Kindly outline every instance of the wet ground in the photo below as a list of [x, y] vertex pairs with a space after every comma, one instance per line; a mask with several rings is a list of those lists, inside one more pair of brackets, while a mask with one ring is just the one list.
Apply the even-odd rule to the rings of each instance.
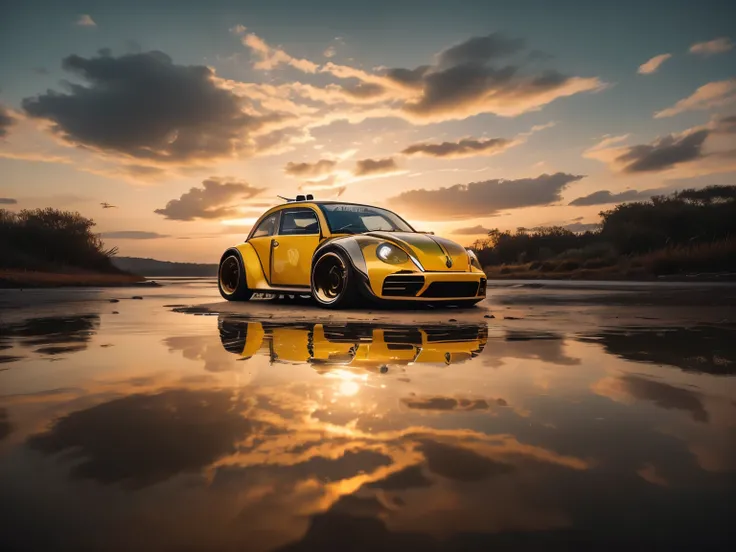
[[503, 282], [489, 288], [489, 300], [470, 310], [326, 312], [298, 301], [222, 304], [210, 280], [169, 280], [162, 287], [141, 289], [0, 291], [0, 550], [412, 550], [733, 548], [732, 512], [736, 493], [736, 289], [728, 285], [532, 283]]

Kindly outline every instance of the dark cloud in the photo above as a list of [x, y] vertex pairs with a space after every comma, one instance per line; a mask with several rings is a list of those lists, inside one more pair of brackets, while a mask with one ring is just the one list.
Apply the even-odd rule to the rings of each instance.
[[481, 455], [474, 451], [463, 447], [441, 443], [437, 441], [427, 440], [422, 442], [418, 448], [425, 456], [429, 470], [433, 473], [456, 481], [467, 482], [476, 482], [497, 475], [507, 474], [515, 469], [512, 465], [499, 462]]
[[535, 63], [542, 55], [538, 51], [517, 57], [518, 62], [499, 64], [502, 58], [525, 51], [524, 40], [506, 37], [496, 32], [485, 36], [473, 37], [439, 53], [434, 64], [418, 66], [414, 69], [394, 68], [386, 70], [383, 75], [389, 82], [415, 92], [414, 96], [404, 102], [400, 109], [410, 118], [442, 120], [463, 118], [486, 112], [504, 115], [514, 115], [538, 108], [557, 98], [600, 88], [603, 83], [596, 78], [584, 78], [568, 76], [553, 70], [546, 70], [540, 73]]
[[514, 144], [514, 141], [502, 138], [480, 139], [467, 138], [456, 142], [445, 142], [433, 144], [427, 143], [420, 143], [411, 145], [400, 152], [405, 155], [413, 155], [417, 154], [435, 157], [446, 157], [450, 158], [465, 157], [475, 155], [493, 155], [501, 152]]
[[284, 172], [289, 175], [299, 177], [307, 177], [311, 178], [330, 173], [337, 163], [335, 160], [323, 159], [313, 163], [304, 162], [298, 163], [292, 162], [288, 162], [284, 168]]
[[46, 355], [55, 355], [76, 352], [86, 349], [89, 341], [99, 328], [100, 320], [98, 315], [84, 315], [60, 316], [31, 318], [20, 322], [0, 327], [0, 336], [14, 340], [19, 345], [26, 348], [33, 348], [35, 353]]
[[459, 228], [452, 231], [453, 234], [462, 235], [478, 235], [483, 234], [483, 235], [487, 234], [491, 230], [481, 225], [475, 225], [477, 226]]
[[257, 129], [273, 118], [248, 115], [242, 111], [241, 99], [231, 91], [220, 87], [215, 83], [213, 70], [204, 66], [176, 65], [167, 54], [156, 51], [113, 57], [105, 50], [96, 57], [88, 58], [72, 55], [64, 59], [61, 67], [85, 80], [87, 85], [69, 84], [68, 94], [51, 90], [38, 96], [24, 99], [22, 105], [28, 115], [51, 121], [53, 130], [70, 143], [163, 163], [180, 163], [195, 160], [206, 160], [230, 155], [242, 149], [247, 132]]
[[253, 424], [242, 416], [243, 401], [228, 391], [195, 391], [176, 389], [156, 394], [140, 394], [128, 396], [71, 413], [60, 419], [46, 432], [28, 438], [30, 447], [48, 454], [66, 452], [78, 460], [71, 468], [72, 477], [91, 479], [103, 483], [122, 483], [132, 488], [141, 488], [167, 479], [179, 473], [199, 471], [224, 455], [235, 452], [237, 442], [248, 434]]
[[582, 206], [599, 205], [615, 203], [620, 203], [628, 201], [635, 201], [648, 199], [660, 192], [655, 189], [648, 189], [646, 190], [628, 190], [618, 193], [613, 193], [607, 190], [599, 190], [588, 195], [577, 198], [569, 203], [570, 206]]
[[353, 86], [347, 86], [342, 88], [342, 92], [351, 97], [358, 99], [369, 99], [379, 97], [386, 92], [386, 88], [378, 83], [370, 83], [362, 82]]
[[402, 404], [411, 409], [433, 411], [464, 411], [487, 410], [490, 408], [488, 401], [481, 399], [471, 399], [437, 396], [431, 397], [414, 397], [401, 399]]
[[430, 487], [433, 482], [424, 474], [420, 465], [413, 465], [396, 472], [389, 474], [386, 478], [369, 483], [364, 487], [371, 488], [381, 489], [387, 491], [394, 491]]
[[689, 412], [694, 420], [700, 422], [708, 422], [709, 417], [700, 398], [700, 394], [692, 390], [674, 386], [656, 380], [633, 375], [625, 375], [619, 380], [625, 390], [633, 397], [640, 400], [651, 401], [659, 407], [665, 409], [683, 410]]
[[0, 197], [0, 205], [14, 205], [18, 203], [17, 199]]
[[492, 59], [501, 57], [516, 53], [524, 49], [524, 40], [506, 37], [499, 33], [492, 33], [488, 35], [479, 37], [473, 37], [461, 43], [451, 47], [445, 50], [439, 54], [438, 59], [439, 65], [454, 65], [466, 63], [484, 63]]
[[102, 238], [115, 239], [126, 239], [143, 240], [165, 238], [170, 236], [155, 232], [143, 231], [113, 231], [99, 234]]
[[501, 210], [519, 208], [537, 205], [548, 205], [561, 199], [560, 192], [569, 184], [584, 178], [584, 176], [561, 173], [543, 174], [537, 177], [514, 180], [505, 180], [497, 179], [466, 184], [459, 184], [434, 190], [418, 189], [404, 192], [389, 200], [389, 204], [399, 206], [429, 219], [439, 219], [478, 216], [490, 216]]
[[500, 91], [509, 86], [512, 79], [518, 70], [514, 67], [507, 67], [499, 69], [476, 64], [463, 64], [442, 70], [434, 71], [425, 75], [423, 83], [424, 87], [420, 98], [405, 105], [405, 110], [420, 116], [428, 116], [436, 112], [446, 112], [456, 110], [459, 106], [478, 100], [495, 90]]
[[413, 69], [398, 68], [388, 69], [385, 76], [395, 83], [400, 84], [409, 88], [421, 88], [424, 76], [432, 67], [428, 65], [424, 65]]
[[702, 148], [704, 143], [710, 132], [708, 129], [701, 129], [679, 136], [670, 135], [656, 140], [653, 144], [638, 145], [631, 147], [624, 153], [616, 157], [616, 162], [622, 166], [622, 170], [627, 173], [663, 171], [682, 163], [688, 162], [703, 157]]
[[736, 115], [731, 115], [733, 116], [728, 116], [717, 119], [714, 130], [715, 133], [722, 134], [736, 134]]
[[238, 216], [239, 212], [235, 200], [254, 197], [265, 190], [262, 188], [257, 188], [243, 181], [212, 177], [204, 181], [201, 188], [194, 187], [177, 199], [171, 199], [163, 209], [155, 209], [155, 213], [162, 215], [171, 220], [190, 221], [197, 219], [218, 219]]
[[16, 118], [12, 116], [9, 110], [0, 105], [0, 138], [7, 136], [9, 128], [16, 123]]
[[422, 94], [416, 99], [403, 105], [403, 109], [411, 115], [422, 118], [431, 118], [441, 115], [462, 118], [483, 112], [489, 112], [508, 115], [515, 115], [544, 105], [557, 98], [588, 90], [598, 89], [602, 84], [596, 79], [582, 79], [567, 76], [553, 70], [548, 70], [539, 75], [524, 75], [519, 66], [509, 65], [497, 68], [480, 63], [464, 63], [424, 73]]
[[386, 173], [393, 172], [398, 170], [398, 166], [393, 158], [389, 157], [390, 158], [376, 159], [365, 159], [357, 161], [354, 173], [357, 176], [363, 176]]

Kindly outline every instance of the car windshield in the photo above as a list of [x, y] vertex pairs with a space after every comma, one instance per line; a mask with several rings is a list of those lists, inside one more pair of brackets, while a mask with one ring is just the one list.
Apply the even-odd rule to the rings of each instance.
[[333, 204], [321, 204], [320, 206], [326, 218], [332, 233], [360, 233], [372, 231], [391, 231], [414, 232], [413, 228], [397, 215], [387, 210], [369, 206], [350, 204], [337, 203]]

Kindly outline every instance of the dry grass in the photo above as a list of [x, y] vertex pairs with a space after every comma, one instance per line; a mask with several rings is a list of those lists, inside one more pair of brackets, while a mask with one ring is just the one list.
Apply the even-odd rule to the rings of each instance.
[[645, 269], [657, 275], [666, 275], [687, 272], [736, 272], [736, 239], [730, 239], [716, 242], [702, 243], [689, 246], [667, 248], [641, 256], [637, 259]]

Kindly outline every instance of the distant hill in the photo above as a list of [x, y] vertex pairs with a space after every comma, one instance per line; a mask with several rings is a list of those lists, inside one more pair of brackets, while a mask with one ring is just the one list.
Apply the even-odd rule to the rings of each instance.
[[162, 261], [148, 258], [128, 257], [118, 257], [116, 256], [111, 259], [114, 266], [122, 270], [136, 274], [149, 277], [217, 277], [218, 265], [214, 264], [203, 264]]

